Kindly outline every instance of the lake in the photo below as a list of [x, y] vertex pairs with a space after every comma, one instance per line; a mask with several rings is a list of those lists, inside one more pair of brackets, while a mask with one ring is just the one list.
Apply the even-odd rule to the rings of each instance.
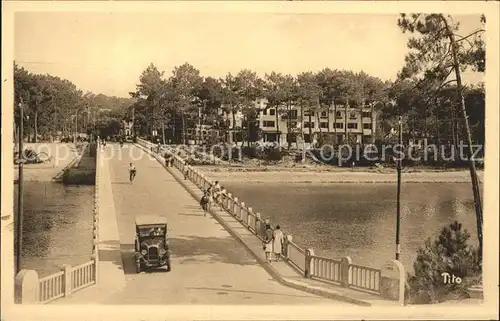
[[[284, 231], [293, 236], [293, 241], [305, 248], [313, 248], [316, 254], [331, 257], [350, 256], [355, 264], [378, 267], [395, 257], [396, 196], [397, 190], [396, 184], [316, 184], [296, 183], [284, 184], [262, 183], [258, 184], [227, 182], [221, 182], [227, 190], [253, 208], [254, 212], [260, 212], [263, 218], [270, 218], [273, 224], [279, 224]], [[457, 220], [471, 233], [470, 243], [477, 246], [476, 223], [471, 185], [463, 183], [444, 184], [438, 183], [410, 183], [402, 185], [401, 200], [401, 253], [400, 260], [408, 271], [412, 271], [417, 249], [422, 246], [428, 237], [437, 237], [442, 228]]]
[[[66, 186], [62, 184], [50, 182], [24, 182], [24, 191], [23, 251], [22, 256], [21, 268], [36, 270], [41, 278], [59, 271], [62, 264], [77, 265], [89, 261], [92, 253], [92, 234], [94, 195], [95, 188], [91, 186]], [[17, 213], [17, 183], [14, 188], [14, 213]]]

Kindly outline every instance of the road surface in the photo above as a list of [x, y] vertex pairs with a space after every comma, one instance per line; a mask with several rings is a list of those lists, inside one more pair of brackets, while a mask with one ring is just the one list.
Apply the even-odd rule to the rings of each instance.
[[[118, 144], [108, 144], [106, 155], [112, 150], [114, 157], [109, 162], [112, 188], [120, 238], [123, 266], [126, 278], [126, 287], [100, 303], [109, 304], [296, 304], [347, 305], [349, 304], [335, 301], [283, 286], [273, 280], [240, 243], [231, 237], [226, 230], [210, 216], [204, 217], [197, 203], [179, 183], [155, 160], [131, 144], [125, 145], [121, 151]], [[173, 252], [171, 273], [159, 270], [136, 274], [134, 260], [134, 242], [135, 232], [134, 217], [136, 215], [158, 215], [166, 218], [169, 223], [171, 248]], [[137, 177], [132, 185], [128, 179], [128, 165], [133, 161], [137, 169]]]

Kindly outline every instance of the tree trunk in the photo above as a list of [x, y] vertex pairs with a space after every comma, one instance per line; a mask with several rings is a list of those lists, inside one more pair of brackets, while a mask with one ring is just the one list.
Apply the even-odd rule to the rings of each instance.
[[302, 149], [302, 163], [306, 162], [305, 161], [305, 145], [304, 128], [304, 117], [303, 108], [303, 104], [301, 101], [301, 123], [300, 130], [303, 148]]
[[435, 114], [436, 130], [436, 137], [437, 143], [439, 146], [441, 142], [440, 141], [440, 135], [439, 122], [439, 118], [437, 113]]
[[321, 124], [320, 115], [321, 109], [319, 108], [317, 113], [316, 114], [316, 118], [318, 123], [319, 131], [319, 137], [318, 142], [320, 145], [323, 144], [323, 140]]
[[374, 144], [375, 142], [375, 130], [374, 132], [375, 127], [373, 123], [374, 105], [374, 104], [372, 101], [370, 108], [371, 106], [370, 113], [370, 120], [371, 132], [370, 130], [371, 136], [371, 143]]
[[279, 121], [279, 117], [278, 113], [279, 107], [277, 104], [275, 108], [276, 127], [276, 139], [279, 146], [281, 146], [280, 143], [280, 135], [279, 130], [280, 132]]
[[291, 105], [289, 99], [287, 102], [287, 126], [288, 130], [287, 131], [287, 135], [286, 140], [287, 138], [287, 149], [290, 150], [291, 148], [291, 137], [295, 135], [295, 132], [292, 136], [291, 131]]
[[327, 135], [330, 139], [331, 135], [330, 129], [331, 127], [330, 113], [331, 111], [331, 102], [328, 106], [327, 111], [327, 127], [328, 127], [327, 131]]
[[458, 59], [458, 51], [453, 32], [450, 28], [446, 19], [442, 16], [447, 30], [451, 45], [454, 64], [454, 69], [456, 77], [458, 95], [460, 99], [460, 105], [462, 113], [462, 117], [468, 145], [468, 158], [473, 192], [475, 204], [477, 231], [479, 243], [479, 257], [481, 263], [482, 261], [483, 239], [482, 226], [483, 228], [483, 216], [480, 191], [478, 179], [475, 165], [475, 161], [471, 156], [473, 155], [472, 140], [464, 97], [462, 83], [459, 60]]
[[334, 99], [333, 103], [334, 111], [334, 122], [333, 126], [334, 130], [334, 142], [336, 146], [338, 144], [337, 129], [336, 122], [337, 124], [337, 118], [336, 114], [337, 110], [337, 107]]
[[35, 134], [34, 141], [36, 144], [38, 141], [38, 107], [36, 111], [35, 109], [34, 118], [34, 130]]
[[360, 113], [361, 122], [361, 126], [360, 131], [361, 129], [361, 137], [360, 135], [361, 139], [360, 140], [361, 146], [364, 142], [364, 131], [363, 118], [364, 102], [360, 109], [361, 115]]
[[187, 142], [186, 141], [186, 134], [185, 117], [184, 112], [181, 112], [182, 129], [182, 142], [185, 146]]
[[309, 138], [310, 142], [309, 144], [309, 148], [312, 148], [313, 141], [312, 132], [312, 122], [311, 109], [309, 106], [308, 110], [309, 130]]
[[348, 134], [348, 130], [347, 126], [348, 122], [347, 123], [348, 115], [348, 111], [349, 99], [347, 96], [346, 102], [344, 106], [345, 113], [344, 118], [344, 130], [345, 134], [344, 139], [345, 140], [344, 143], [349, 143]]
[[231, 106], [232, 120], [231, 138], [231, 142], [236, 144], [237, 145], [236, 133], [235, 129], [236, 121], [236, 111], [232, 108], [232, 104]]
[[167, 144], [166, 143], [165, 134], [165, 123], [163, 119], [162, 121], [162, 137], [163, 145]]

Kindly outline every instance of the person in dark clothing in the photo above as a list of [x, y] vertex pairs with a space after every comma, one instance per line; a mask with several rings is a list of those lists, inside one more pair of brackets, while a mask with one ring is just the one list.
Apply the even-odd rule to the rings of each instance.
[[206, 213], [209, 211], [210, 207], [210, 196], [208, 192], [205, 192], [203, 196], [200, 201], [200, 204], [204, 212], [204, 216], [206, 216]]

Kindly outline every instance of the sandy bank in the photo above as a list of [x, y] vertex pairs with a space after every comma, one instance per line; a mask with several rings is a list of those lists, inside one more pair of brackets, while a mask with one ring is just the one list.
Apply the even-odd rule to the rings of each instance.
[[[295, 170], [287, 169], [260, 171], [234, 171], [230, 169], [220, 169], [216, 171], [215, 168], [199, 167], [210, 179], [225, 182], [277, 183], [397, 183], [397, 176], [395, 170], [390, 171], [378, 172], [344, 170], [328, 171], [309, 170], [297, 169]], [[456, 171], [438, 171], [402, 172], [402, 181], [405, 183], [470, 183], [470, 174], [468, 170]], [[480, 181], [483, 181], [483, 171], [478, 172]]]
[[[44, 153], [48, 155], [49, 160], [40, 164], [25, 164], [23, 174], [24, 181], [37, 181], [46, 182], [50, 181], [67, 166], [77, 158], [78, 152], [74, 144], [70, 143], [69, 144], [57, 143], [40, 143], [36, 144], [25, 144], [25, 148], [31, 149], [38, 153]], [[18, 166], [14, 164], [14, 180], [17, 181], [18, 177]]]

